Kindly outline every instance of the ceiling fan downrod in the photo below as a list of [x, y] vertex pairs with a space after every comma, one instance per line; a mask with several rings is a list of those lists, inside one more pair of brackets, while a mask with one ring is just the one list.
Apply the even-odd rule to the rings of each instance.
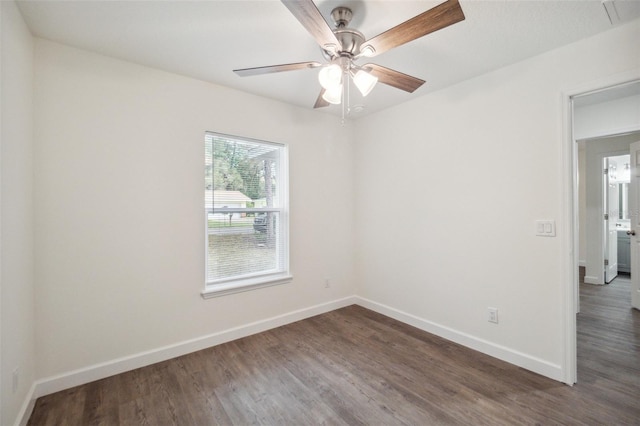
[[331, 16], [335, 24], [338, 29], [342, 28], [347, 27], [351, 20], [353, 16], [352, 10], [350, 8], [341, 6], [334, 8], [331, 12]]

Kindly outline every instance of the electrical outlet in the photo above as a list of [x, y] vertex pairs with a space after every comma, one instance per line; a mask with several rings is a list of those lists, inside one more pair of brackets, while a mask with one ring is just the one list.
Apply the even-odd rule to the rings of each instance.
[[12, 373], [12, 393], [16, 393], [18, 389], [19, 385], [19, 368], [15, 368]]
[[488, 321], [494, 323], [498, 324], [498, 310], [497, 308], [489, 307], [488, 310]]
[[326, 288], [330, 288], [331, 286], [330, 278], [326, 278], [324, 279], [325, 287]]

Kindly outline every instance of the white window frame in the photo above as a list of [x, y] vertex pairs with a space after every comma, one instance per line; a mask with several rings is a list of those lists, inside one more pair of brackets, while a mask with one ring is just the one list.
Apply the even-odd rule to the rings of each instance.
[[[223, 213], [246, 213], [279, 212], [278, 238], [283, 242], [275, 245], [282, 248], [282, 270], [273, 272], [260, 272], [227, 279], [208, 282], [209, 249], [208, 244], [208, 212], [205, 206], [204, 213], [205, 285], [201, 295], [205, 299], [257, 289], [291, 282], [293, 278], [290, 272], [289, 259], [289, 178], [288, 145], [266, 141], [208, 131], [205, 135], [205, 139], [209, 136], [219, 137], [257, 144], [276, 146], [280, 155], [278, 169], [277, 191], [280, 203], [280, 207], [262, 208], [224, 208]], [[216, 207], [211, 209], [216, 214]]]

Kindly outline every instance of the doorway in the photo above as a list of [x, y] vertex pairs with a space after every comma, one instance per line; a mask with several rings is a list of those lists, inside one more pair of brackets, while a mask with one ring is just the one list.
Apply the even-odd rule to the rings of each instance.
[[[629, 154], [629, 141], [640, 139], [640, 120], [638, 116], [637, 109], [640, 104], [640, 72], [628, 73], [626, 79], [618, 76], [618, 81], [614, 81], [571, 93], [565, 93], [566, 131], [568, 145], [565, 166], [569, 176], [566, 181], [569, 196], [565, 204], [569, 226], [569, 230], [565, 243], [567, 247], [567, 287], [565, 293], [565, 354], [564, 363], [565, 383], [572, 384], [577, 382], [577, 364], [576, 315], [579, 311], [579, 290], [580, 272], [579, 267], [586, 263], [584, 246], [579, 235], [585, 230], [586, 219], [579, 214], [587, 208], [580, 209], [582, 184], [586, 183], [588, 175], [584, 170], [579, 170], [579, 157], [586, 155], [578, 150], [580, 140], [589, 141], [600, 139], [603, 146], [599, 153], [600, 159], [597, 167], [600, 171], [598, 177], [600, 184], [599, 196], [602, 201], [602, 209], [594, 211], [598, 221], [595, 226], [602, 241], [594, 251], [598, 251], [603, 261], [596, 267], [604, 285], [605, 273], [605, 236], [604, 211], [606, 182], [603, 178], [607, 157]], [[613, 225], [620, 224], [619, 229], [624, 226], [623, 218], [618, 217], [619, 221], [611, 221]], [[616, 143], [624, 144], [619, 138], [628, 138], [625, 146], [615, 146]], [[620, 209], [620, 200], [618, 199], [618, 209]], [[603, 145], [608, 142], [614, 145]]]
[[[629, 145], [640, 138], [640, 133], [633, 132], [627, 135], [578, 140], [578, 193], [579, 265], [584, 273], [584, 282], [588, 284], [603, 285], [611, 282], [617, 275], [619, 271], [630, 273], [629, 246], [629, 237], [626, 233], [630, 228], [628, 205], [628, 192], [630, 177]], [[621, 246], [626, 240], [627, 246]]]
[[630, 252], [630, 239], [631, 227], [629, 214], [630, 154], [606, 157], [603, 166], [606, 173], [603, 174], [604, 184], [604, 210], [603, 231], [605, 235], [604, 251], [605, 255], [605, 283], [609, 284], [620, 274], [630, 275], [631, 271]]

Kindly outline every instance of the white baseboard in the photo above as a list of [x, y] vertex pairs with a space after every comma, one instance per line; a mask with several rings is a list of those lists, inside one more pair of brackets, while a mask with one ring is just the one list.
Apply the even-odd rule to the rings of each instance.
[[579, 266], [582, 267], [586, 267], [586, 260], [579, 260], [578, 263]]
[[599, 278], [594, 276], [587, 276], [585, 275], [584, 279], [584, 283], [589, 284], [602, 285], [605, 283], [601, 282], [600, 282]]
[[356, 303], [361, 306], [438, 336], [496, 358], [518, 366], [558, 381], [562, 382], [564, 377], [562, 367], [523, 353], [447, 327], [438, 324], [401, 311], [396, 309], [361, 297], [356, 296]]
[[271, 329], [357, 303], [355, 297], [351, 296], [345, 298], [298, 310], [230, 329], [186, 341], [102, 363], [39, 380], [35, 384], [35, 391], [31, 399], [35, 400], [36, 398], [66, 389], [108, 377], [138, 368], [164, 361], [190, 353]]
[[16, 426], [26, 425], [35, 404], [35, 400], [39, 397], [145, 366], [164, 361], [193, 352], [265, 331], [307, 318], [355, 304], [366, 308], [459, 344], [537, 373], [558, 381], [563, 381], [562, 367], [517, 351], [418, 317], [379, 303], [357, 296], [351, 296], [345, 298], [298, 310], [230, 329], [186, 341], [102, 363], [39, 380], [34, 383], [17, 420]]
[[36, 399], [35, 395], [36, 389], [36, 385], [34, 382], [27, 394], [16, 419], [15, 426], [26, 426], [35, 406]]

